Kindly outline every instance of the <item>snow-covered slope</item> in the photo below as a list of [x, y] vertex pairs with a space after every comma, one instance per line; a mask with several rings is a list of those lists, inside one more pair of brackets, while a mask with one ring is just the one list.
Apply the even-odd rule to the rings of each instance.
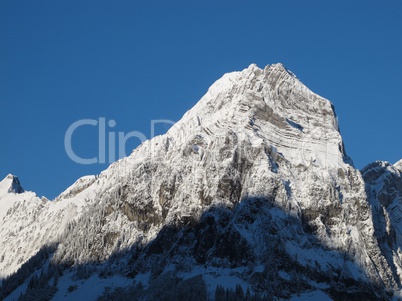
[[[3, 277], [11, 273], [15, 272], [20, 265], [29, 258], [40, 248], [40, 244], [36, 245], [33, 250], [28, 250], [25, 243], [25, 238], [22, 233], [27, 230], [33, 233], [33, 229], [37, 215], [47, 206], [49, 201], [40, 199], [32, 192], [25, 192], [21, 186], [17, 177], [9, 174], [0, 183], [0, 272], [0, 277]], [[30, 237], [28, 241], [33, 240]]]
[[[19, 240], [1, 230], [0, 239], [5, 242], [3, 251], [8, 263], [0, 262], [0, 270], [4, 275], [13, 271], [43, 246], [52, 242], [58, 244], [49, 265], [40, 265], [49, 281], [54, 275], [54, 269], [68, 269], [80, 279], [82, 274], [121, 275], [131, 278], [130, 294], [147, 299], [156, 298], [161, 283], [171, 283], [178, 291], [191, 283], [198, 288], [203, 286], [212, 299], [217, 284], [237, 283], [252, 293], [288, 298], [295, 294], [312, 290], [325, 292], [336, 299], [386, 299], [388, 290], [398, 289], [400, 285], [399, 274], [377, 234], [386, 221], [374, 218], [373, 200], [366, 197], [366, 183], [346, 155], [333, 106], [329, 101], [312, 92], [280, 63], [262, 68], [252, 65], [242, 71], [226, 74], [212, 85], [202, 99], [175, 125], [165, 134], [143, 143], [129, 156], [114, 163], [97, 177], [83, 177], [52, 202], [39, 200], [23, 213], [36, 212], [34, 221], [18, 231]], [[22, 222], [21, 211], [13, 210], [3, 220], [3, 227], [11, 229]], [[7, 254], [21, 247], [27, 250], [17, 264]], [[7, 192], [0, 202], [11, 200], [14, 194]], [[140, 278], [144, 287], [136, 287]], [[393, 169], [400, 173], [398, 164]]]
[[9, 175], [0, 183], [0, 242], [1, 246], [0, 253], [0, 278], [4, 277], [15, 272], [19, 267], [36, 253], [44, 245], [59, 241], [60, 234], [64, 232], [68, 223], [78, 217], [82, 211], [82, 209], [87, 207], [89, 200], [94, 198], [95, 192], [88, 190], [81, 192], [84, 188], [88, 186], [95, 180], [95, 176], [85, 177], [80, 179], [60, 196], [67, 200], [62, 202], [58, 198], [52, 202], [45, 198], [39, 199], [34, 192], [25, 192], [20, 185], [17, 177]]

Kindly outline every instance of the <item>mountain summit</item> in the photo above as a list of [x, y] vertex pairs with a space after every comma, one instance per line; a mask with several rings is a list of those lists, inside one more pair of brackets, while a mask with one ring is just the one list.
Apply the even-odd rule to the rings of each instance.
[[7, 193], [23, 193], [24, 191], [19, 181], [18, 177], [15, 176], [11, 174], [8, 174], [0, 183], [0, 195]]
[[[400, 169], [383, 163], [374, 163], [361, 172], [355, 169], [345, 150], [332, 103], [311, 91], [280, 63], [261, 68], [252, 65], [240, 72], [227, 73], [212, 85], [198, 103], [165, 134], [144, 142], [127, 157], [112, 164], [97, 177], [85, 177], [78, 180], [52, 202], [38, 199], [22, 212], [34, 219], [20, 227], [24, 217], [18, 207], [27, 205], [19, 200], [4, 215], [0, 238], [3, 243], [0, 266], [3, 276], [17, 272], [2, 282], [3, 297], [16, 298], [45, 292], [52, 299], [72, 298], [84, 293], [89, 283], [99, 283], [100, 290], [85, 299], [118, 300], [232, 300], [270, 300], [274, 298], [288, 299], [300, 295], [330, 300], [386, 300], [401, 289], [400, 224], [398, 216], [401, 206]], [[8, 255], [19, 249], [26, 250], [16, 260]], [[69, 283], [71, 289], [66, 290], [65, 283]]]

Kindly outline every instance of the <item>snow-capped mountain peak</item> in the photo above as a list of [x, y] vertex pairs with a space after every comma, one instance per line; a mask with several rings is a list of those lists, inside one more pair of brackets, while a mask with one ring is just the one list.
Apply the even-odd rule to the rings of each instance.
[[8, 174], [0, 183], [0, 198], [3, 194], [4, 195], [7, 193], [15, 193], [19, 194], [24, 192], [24, 190], [21, 185], [19, 180], [18, 177], [11, 174]]
[[182, 119], [168, 131], [167, 135], [173, 138], [178, 144], [187, 144], [183, 139], [191, 139], [201, 131], [204, 140], [208, 141], [225, 136], [227, 128], [246, 139], [252, 144], [266, 143], [274, 147], [288, 160], [294, 164], [340, 167], [345, 168], [350, 162], [345, 153], [334, 108], [331, 102], [308, 89], [294, 74], [279, 63], [272, 65], [267, 65], [263, 70], [254, 64], [239, 72], [227, 73], [210, 87], [208, 91], [194, 107], [184, 115]]
[[[6, 192], [7, 207], [0, 208], [0, 238], [3, 243], [0, 252], [0, 277], [14, 272], [43, 246], [51, 244], [56, 246], [49, 261], [45, 251], [36, 256], [43, 261], [33, 268], [26, 264], [17, 275], [27, 285], [34, 270], [42, 279], [30, 285], [35, 294], [44, 290], [38, 283], [47, 284], [48, 294], [58, 300], [67, 296], [73, 298], [75, 287], [95, 280], [107, 284], [105, 278], [120, 275], [130, 287], [126, 295], [113, 296], [111, 289], [103, 294], [111, 299], [161, 300], [160, 296], [180, 287], [189, 287], [190, 291], [202, 285], [204, 297], [197, 296], [197, 300], [212, 299], [216, 287], [215, 301], [221, 301], [216, 284], [241, 283], [253, 293], [287, 299], [293, 294], [321, 289], [337, 300], [369, 300], [386, 299], [388, 290], [400, 289], [402, 235], [394, 235], [396, 230], [402, 233], [400, 218], [401, 186], [399, 167], [377, 162], [361, 172], [355, 169], [346, 155], [332, 103], [308, 89], [296, 76], [281, 64], [268, 65], [263, 70], [253, 64], [244, 70], [225, 74], [211, 86], [198, 103], [190, 110], [165, 134], [144, 142], [127, 157], [115, 162], [97, 177], [82, 177], [52, 202], [40, 200], [32, 193], [9, 193], [10, 186], [18, 192], [19, 182], [13, 186], [14, 177], [2, 180], [0, 190]], [[14, 288], [17, 298], [19, 292], [12, 281], [4, 283]], [[10, 257], [18, 249], [18, 261]], [[194, 300], [194, 296], [186, 295], [180, 299]], [[66, 283], [74, 283], [69, 293]], [[167, 300], [177, 300], [172, 294]], [[118, 293], [123, 294], [127, 288], [122, 288]]]

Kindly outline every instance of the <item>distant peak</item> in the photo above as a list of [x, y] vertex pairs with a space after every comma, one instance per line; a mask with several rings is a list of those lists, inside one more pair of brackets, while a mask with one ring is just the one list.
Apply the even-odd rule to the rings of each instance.
[[0, 182], [2, 185], [0, 186], [5, 186], [7, 190], [8, 193], [15, 193], [19, 194], [24, 192], [24, 189], [23, 189], [17, 176], [10, 174], [9, 174]]
[[13, 177], [11, 187], [10, 186], [9, 192], [18, 193], [23, 193], [24, 191], [24, 190], [21, 185], [19, 180], [18, 177], [14, 176]]
[[394, 167], [399, 170], [402, 171], [402, 159], [400, 160], [394, 164]]

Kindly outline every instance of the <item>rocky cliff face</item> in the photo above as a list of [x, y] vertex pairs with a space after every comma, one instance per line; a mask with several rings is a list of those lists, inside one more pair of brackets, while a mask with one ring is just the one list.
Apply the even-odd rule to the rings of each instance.
[[401, 255], [402, 213], [401, 209], [402, 203], [402, 160], [394, 165], [384, 162], [378, 161], [368, 165], [361, 171], [366, 184], [366, 190], [369, 203], [372, 209], [373, 219], [375, 230], [375, 235], [384, 256], [393, 273], [393, 276], [399, 287], [401, 283], [402, 259]]
[[[91, 274], [123, 275], [135, 283], [144, 282], [145, 287], [133, 289], [139, 298], [157, 298], [151, 291], [152, 285], [164, 277], [174, 278], [176, 287], [189, 278], [202, 275], [200, 282], [206, 287], [206, 296], [211, 298], [218, 283], [238, 283], [256, 294], [286, 298], [306, 291], [321, 290], [334, 299], [388, 299], [387, 291], [400, 288], [399, 242], [401, 233], [398, 217], [401, 197], [401, 164], [387, 167], [385, 163], [371, 165], [360, 173], [354, 167], [345, 152], [333, 106], [329, 101], [312, 92], [280, 63], [261, 69], [253, 65], [242, 71], [227, 74], [213, 84], [203, 98], [174, 126], [165, 134], [143, 143], [128, 157], [114, 163], [98, 177], [87, 177], [79, 180], [53, 202], [46, 201], [30, 210], [37, 212], [34, 221], [19, 231], [18, 237], [23, 237], [30, 249], [22, 258], [21, 263], [27, 260], [43, 245], [51, 242], [57, 245], [50, 262], [74, 274], [91, 266]], [[11, 272], [20, 265], [10, 264], [9, 253], [22, 243], [3, 231], [5, 263], [0, 262], [0, 270]], [[3, 227], [9, 229], [21, 220], [14, 209], [3, 218]], [[0, 198], [0, 204], [7, 201], [8, 195]]]

